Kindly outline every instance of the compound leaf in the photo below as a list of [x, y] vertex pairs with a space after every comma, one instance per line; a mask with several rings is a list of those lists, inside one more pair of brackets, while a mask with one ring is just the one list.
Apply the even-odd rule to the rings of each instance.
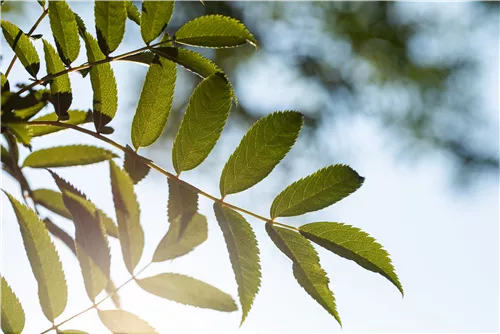
[[80, 41], [78, 35], [78, 29], [75, 15], [66, 1], [49, 1], [49, 16], [51, 29], [53, 34], [58, 52], [63, 62], [68, 66], [78, 57], [80, 50]]
[[195, 89], [190, 99], [184, 116], [174, 142], [172, 154], [174, 167], [177, 173], [195, 168], [205, 160], [215, 145], [227, 120], [231, 106], [232, 100], [231, 90], [226, 78], [220, 73], [216, 73], [203, 80]]
[[299, 227], [300, 233], [310, 240], [340, 256], [356, 262], [365, 269], [378, 273], [385, 277], [396, 286], [401, 293], [404, 294], [403, 289], [387, 251], [372, 237], [358, 228], [340, 223], [332, 222], [317, 222], [304, 225]]
[[138, 25], [140, 26], [141, 22], [141, 15], [138, 9], [132, 1], [125, 1], [126, 8], [127, 14], [128, 19], [129, 19], [134, 22]]
[[314, 299], [341, 324], [341, 321], [336, 309], [335, 299], [332, 291], [328, 288], [329, 280], [319, 262], [318, 254], [310, 242], [304, 237], [298, 233], [289, 229], [281, 228], [270, 224], [266, 224], [266, 230], [268, 234], [277, 247], [293, 262], [293, 272], [295, 277], [298, 282], [310, 296]]
[[17, 297], [3, 276], [1, 278], [1, 285], [0, 289], [1, 293], [1, 301], [0, 305], [1, 309], [1, 328], [4, 333], [21, 333], [24, 328], [25, 324], [25, 314], [23, 309]]
[[297, 181], [289, 186], [278, 195], [274, 200], [271, 207], [271, 218], [279, 217], [296, 216], [305, 213], [322, 209], [335, 203], [346, 197], [358, 189], [364, 183], [364, 178], [360, 176], [352, 169], [345, 165], [333, 165], [317, 171], [317, 172]]
[[220, 227], [223, 233], [238, 286], [239, 299], [242, 306], [242, 315], [241, 324], [243, 323], [249, 312], [260, 287], [261, 277], [260, 254], [256, 237], [250, 224], [237, 212], [226, 206], [215, 203], [214, 208], [215, 214]]
[[167, 123], [171, 108], [174, 96], [176, 77], [176, 64], [168, 60], [162, 58], [156, 57], [156, 59], [150, 64], [133, 121], [131, 135], [133, 144], [136, 149], [153, 144], [161, 135]]
[[137, 284], [146, 291], [157, 296], [183, 304], [226, 312], [236, 311], [237, 307], [232, 297], [228, 294], [211, 285], [188, 276], [174, 273], [165, 273], [154, 276], [136, 280]]
[[141, 28], [141, 35], [145, 43], [148, 44], [159, 36], [165, 29], [170, 21], [174, 8], [174, 1], [142, 1], [142, 12], [140, 24]]
[[5, 39], [14, 52], [30, 75], [36, 77], [40, 67], [40, 60], [37, 52], [31, 41], [27, 35], [19, 29], [20, 28], [8, 21], [2, 20], [1, 25], [2, 29]]
[[30, 154], [25, 160], [22, 167], [40, 168], [57, 167], [65, 167], [91, 164], [111, 159], [118, 156], [113, 153], [105, 149], [93, 146], [85, 145], [72, 145], [68, 146], [60, 146], [36, 151]]
[[127, 11], [125, 1], [94, 1], [94, 13], [95, 17], [97, 38], [101, 51], [106, 55], [108, 55], [116, 49], [123, 39], [125, 31], [125, 24], [127, 17]]
[[199, 17], [183, 25], [175, 34], [175, 40], [177, 43], [200, 47], [223, 48], [240, 46], [246, 43], [256, 46], [257, 42], [254, 37], [241, 22], [233, 18], [220, 15], [208, 15]]
[[[69, 119], [65, 123], [67, 124], [78, 125], [86, 123], [91, 121], [92, 114], [86, 111], [76, 110], [68, 110]], [[39, 125], [30, 125], [31, 133], [32, 137], [37, 137], [56, 132], [67, 129], [61, 126]], [[32, 121], [57, 121], [58, 117], [56, 113], [50, 113], [35, 119]]]
[[126, 311], [120, 310], [98, 310], [98, 314], [101, 321], [112, 333], [127, 334], [141, 333], [142, 334], [156, 334], [157, 332], [145, 321], [141, 319], [136, 315]]
[[22, 204], [11, 195], [4, 191], [8, 197], [14, 209], [20, 228], [25, 248], [35, 277], [38, 283], [38, 294], [43, 313], [49, 321], [53, 322], [65, 309], [67, 302], [67, 286], [60, 258], [43, 222], [33, 210]]
[[253, 125], [243, 138], [238, 146], [225, 165], [221, 175], [220, 184], [220, 189], [222, 196], [246, 190], [264, 179], [285, 156], [294, 144], [298, 136], [304, 119], [300, 113], [293, 111], [286, 111], [284, 112], [275, 112], [266, 117], [260, 119]]

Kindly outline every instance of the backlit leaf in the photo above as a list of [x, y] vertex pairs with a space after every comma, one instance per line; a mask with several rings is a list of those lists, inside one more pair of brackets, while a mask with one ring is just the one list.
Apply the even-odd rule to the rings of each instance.
[[6, 76], [2, 73], [1, 74], [1, 91], [2, 93], [8, 91], [10, 91], [10, 85], [8, 80]]
[[[68, 120], [69, 118], [68, 110], [72, 102], [72, 95], [70, 79], [68, 73], [54, 78], [50, 81], [51, 89], [51, 102], [54, 106], [55, 111], [60, 120]], [[66, 70], [63, 63], [53, 47], [43, 38], [45, 58], [47, 73], [52, 74]]]
[[178, 64], [188, 70], [198, 75], [203, 78], [205, 78], [218, 72], [222, 72], [222, 70], [214, 63], [210, 60], [204, 57], [200, 54], [196, 52], [181, 48], [169, 47], [158, 47], [151, 50], [157, 54]]
[[233, 18], [220, 15], [208, 15], [199, 17], [183, 25], [175, 34], [175, 40], [177, 43], [195, 46], [216, 48], [235, 47], [248, 43], [256, 46], [257, 42], [254, 37], [241, 22]]
[[185, 229], [185, 228], [198, 209], [198, 194], [181, 181], [178, 182], [168, 179], [169, 190], [168, 213], [169, 222], [171, 223], [176, 220], [178, 216], [181, 216], [179, 236], [180, 237]]
[[242, 315], [241, 324], [243, 323], [249, 312], [260, 287], [261, 277], [260, 254], [256, 237], [250, 224], [237, 212], [226, 206], [214, 202], [214, 209], [217, 220], [223, 233], [238, 286], [238, 292], [243, 314]]
[[196, 213], [187, 224], [181, 236], [180, 234], [181, 224], [181, 217], [179, 216], [173, 221], [170, 224], [168, 232], [160, 242], [154, 254], [153, 262], [160, 262], [173, 259], [179, 257], [188, 253], [207, 239], [208, 233], [207, 219], [203, 215]]
[[220, 189], [222, 196], [246, 190], [264, 179], [285, 156], [294, 144], [300, 131], [304, 119], [300, 113], [293, 111], [287, 111], [285, 112], [275, 112], [266, 117], [260, 119], [253, 125], [243, 138], [238, 146], [225, 165], [221, 175], [220, 184]]
[[395, 285], [403, 295], [404, 292], [388, 253], [375, 239], [358, 228], [340, 223], [332, 222], [317, 222], [304, 225], [299, 227], [300, 233], [310, 240], [320, 245], [338, 255], [347, 259], [354, 261], [364, 268], [371, 271], [378, 273], [385, 277]]
[[127, 10], [125, 5], [125, 1], [94, 1], [94, 11], [95, 17], [97, 38], [101, 51], [106, 55], [108, 55], [118, 47], [124, 37], [125, 29], [125, 22], [127, 18]]
[[23, 309], [17, 297], [8, 284], [4, 277], [2, 275], [1, 280], [1, 301], [0, 305], [1, 309], [1, 323], [0, 321], [1, 328], [4, 333], [21, 333], [24, 328], [25, 322], [25, 314]]
[[125, 151], [124, 164], [124, 170], [128, 173], [134, 184], [136, 184], [141, 181], [145, 177], [146, 177], [150, 170], [150, 167], [144, 163], [142, 158], [139, 158], [135, 152], [133, 151], [131, 147], [127, 145], [127, 150]]
[[58, 167], [65, 167], [91, 164], [111, 159], [118, 156], [113, 153], [105, 149], [93, 146], [85, 145], [71, 145], [69, 146], [60, 146], [39, 150], [32, 153], [26, 158], [23, 164], [23, 167], [39, 168]]
[[141, 22], [141, 15], [138, 9], [132, 1], [125, 1], [126, 8], [127, 14], [128, 19], [129, 19], [134, 22], [140, 26]]
[[346, 197], [355, 191], [363, 184], [364, 178], [358, 175], [354, 170], [347, 166], [343, 165], [333, 165], [317, 171], [317, 172], [295, 182], [282, 191], [274, 200], [271, 207], [271, 218], [280, 217], [295, 216], [322, 209], [335, 203]]
[[195, 168], [204, 161], [211, 151], [219, 138], [228, 116], [232, 101], [230, 86], [222, 74], [216, 73], [203, 80], [195, 89], [190, 99], [184, 116], [174, 142], [172, 154], [174, 167], [177, 173]]
[[5, 192], [9, 199], [14, 209], [19, 224], [24, 245], [33, 272], [38, 284], [38, 293], [41, 307], [44, 314], [49, 321], [53, 322], [65, 309], [67, 302], [67, 287], [65, 278], [59, 256], [44, 224], [35, 212], [18, 201], [11, 195]]
[[132, 142], [135, 148], [148, 146], [154, 143], [161, 135], [167, 123], [171, 108], [174, 96], [176, 77], [176, 64], [168, 60], [157, 57], [151, 64], [148, 70], [136, 112], [133, 121], [131, 134], [132, 138]]
[[78, 35], [78, 30], [75, 15], [69, 6], [66, 1], [49, 1], [49, 16], [51, 29], [53, 34], [58, 52], [63, 62], [68, 66], [78, 57], [80, 50], [80, 41]]
[[15, 136], [16, 140], [24, 146], [30, 148], [31, 150], [31, 129], [24, 123], [7, 123], [3, 121], [2, 122], [2, 126], [4, 126], [9, 129], [10, 132]]
[[[76, 125], [84, 124], [91, 121], [92, 117], [91, 113], [86, 111], [76, 110], [68, 110], [69, 119], [63, 123], [69, 124]], [[36, 137], [45, 135], [63, 130], [67, 129], [60, 126], [56, 126], [42, 125], [44, 126], [36, 125], [30, 125], [32, 137]], [[35, 119], [32, 121], [57, 121], [58, 117], [56, 113], [50, 113]]]
[[145, 321], [141, 319], [137, 316], [129, 312], [121, 310], [98, 310], [98, 314], [101, 321], [112, 333], [121, 334], [156, 334], [157, 332]]
[[143, 1], [142, 5], [141, 24], [140, 22], [141, 30], [141, 35], [145, 43], [148, 44], [155, 39], [164, 31], [168, 24], [171, 18], [174, 8], [174, 1]]
[[341, 321], [336, 309], [335, 299], [332, 292], [329, 288], [329, 280], [319, 262], [319, 258], [316, 251], [308, 240], [297, 232], [287, 229], [274, 226], [270, 224], [266, 224], [266, 230], [268, 234], [277, 247], [293, 262], [293, 272], [295, 277], [298, 282], [310, 296], [314, 299], [341, 324]]
[[206, 308], [226, 312], [236, 311], [237, 307], [232, 297], [228, 294], [211, 285], [188, 276], [174, 273], [164, 273], [154, 276], [136, 280], [137, 284], [146, 291], [157, 296], [186, 305], [190, 305], [202, 308]]
[[8, 21], [2, 20], [1, 25], [2, 29], [5, 39], [25, 68], [33, 77], [36, 77], [40, 67], [40, 60], [38, 55], [31, 41], [27, 35], [23, 32], [15, 25]]
[[128, 174], [122, 170], [110, 159], [110, 172], [112, 191], [118, 226], [119, 238], [122, 250], [124, 261], [129, 272], [132, 274], [141, 257], [144, 246], [144, 233], [140, 223], [140, 210], [134, 190], [133, 183]]

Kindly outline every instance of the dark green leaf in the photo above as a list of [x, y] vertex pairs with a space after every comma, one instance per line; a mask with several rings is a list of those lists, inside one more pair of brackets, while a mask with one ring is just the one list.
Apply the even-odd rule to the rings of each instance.
[[223, 233], [238, 286], [239, 297], [243, 312], [241, 322], [242, 325], [250, 310], [261, 283], [261, 277], [260, 254], [256, 237], [251, 226], [240, 214], [228, 207], [214, 202], [214, 209], [217, 220]]
[[1, 23], [2, 30], [6, 41], [13, 50], [27, 71], [35, 78], [40, 68], [40, 60], [36, 50], [28, 36], [20, 30], [17, 26], [12, 23], [8, 21], [2, 20]]
[[157, 48], [153, 48], [152, 51], [157, 54], [178, 64], [188, 70], [198, 75], [203, 78], [205, 78], [218, 72], [222, 72], [222, 70], [214, 63], [210, 60], [204, 57], [200, 54], [196, 52], [185, 49], [172, 47], [159, 47]]
[[266, 117], [260, 119], [253, 125], [243, 138], [238, 146], [225, 165], [221, 175], [220, 184], [220, 189], [222, 196], [246, 190], [264, 179], [285, 156], [294, 144], [298, 136], [304, 119], [300, 113], [293, 111], [287, 111], [285, 112], [275, 112]]
[[232, 99], [230, 86], [224, 76], [220, 73], [216, 73], [203, 80], [195, 89], [191, 97], [173, 145], [173, 149], [172, 154], [174, 167], [177, 173], [195, 168], [205, 160], [215, 145], [219, 137], [226, 122], [231, 107]]
[[132, 1], [125, 1], [126, 8], [127, 12], [127, 17], [138, 25], [140, 26], [141, 22], [141, 15], [139, 11]]
[[26, 96], [21, 96], [7, 92], [1, 95], [5, 97], [5, 102], [2, 106], [2, 112], [14, 110], [13, 114], [2, 115], [2, 121], [12, 121], [27, 120], [33, 116], [45, 106], [50, 98], [50, 90], [40, 89], [42, 90], [30, 90]]
[[127, 150], [125, 151], [124, 166], [124, 170], [128, 173], [132, 180], [134, 184], [138, 183], [145, 177], [146, 177], [150, 170], [150, 167], [143, 162], [143, 158], [138, 157], [138, 155], [133, 151], [131, 147], [127, 145]]
[[208, 229], [206, 217], [197, 213], [196, 213], [187, 224], [181, 236], [181, 225], [181, 217], [179, 216], [173, 221], [170, 224], [168, 232], [160, 242], [154, 254], [153, 262], [160, 262], [173, 259], [184, 255], [192, 251], [196, 247], [205, 241], [208, 235]]
[[[76, 125], [84, 124], [92, 120], [92, 116], [90, 112], [79, 110], [68, 110], [69, 120], [64, 123]], [[32, 137], [36, 137], [45, 135], [67, 129], [59, 126], [39, 125], [32, 125], [28, 128], [30, 128]], [[32, 121], [57, 121], [58, 117], [56, 113], [50, 113], [35, 119]]]
[[[68, 110], [72, 102], [72, 95], [70, 79], [68, 73], [55, 78], [50, 81], [51, 89], [51, 102], [54, 106], [55, 111], [60, 120], [68, 120], [69, 118]], [[55, 49], [45, 40], [43, 40], [47, 72], [49, 75], [66, 70], [65, 69], [64, 64], [56, 53]]]
[[[90, 75], [92, 87], [94, 93], [93, 102], [93, 116], [97, 133], [114, 118], [118, 107], [117, 86], [113, 71], [109, 63], [104, 63], [92, 67], [90, 71]], [[89, 62], [97, 62], [106, 58], [99, 48], [97, 41], [87, 32], [85, 32], [84, 37], [87, 50], [87, 55]]]
[[257, 42], [254, 37], [241, 22], [233, 18], [220, 15], [207, 15], [195, 19], [182, 26], [175, 34], [175, 40], [177, 43], [195, 46], [216, 48], [235, 47], [248, 43], [256, 46]]
[[142, 2], [141, 29], [141, 35], [145, 43], [148, 44], [155, 39], [164, 31], [168, 24], [171, 18], [174, 8], [174, 1], [144, 1]]
[[117, 218], [119, 237], [123, 255], [124, 261], [129, 272], [132, 274], [141, 257], [144, 246], [144, 233], [140, 223], [140, 210], [134, 190], [133, 183], [128, 174], [122, 170], [110, 159], [110, 173], [112, 190], [115, 209]]
[[71, 214], [75, 227], [75, 242], [78, 259], [81, 267], [87, 294], [92, 301], [95, 301], [96, 296], [107, 286], [110, 273], [110, 252], [107, 239], [98, 213], [83, 194], [66, 181], [61, 178], [51, 171], [51, 173], [56, 183], [63, 195], [63, 200], [66, 207]]
[[291, 230], [274, 226], [268, 223], [266, 226], [266, 231], [275, 244], [293, 263], [293, 272], [296, 279], [309, 295], [314, 299], [341, 324], [341, 321], [336, 309], [335, 299], [332, 292], [329, 288], [329, 280], [319, 262], [319, 258], [317, 252], [309, 241], [298, 233]]
[[22, 204], [5, 191], [13, 207], [20, 227], [25, 249], [35, 277], [38, 283], [38, 294], [43, 313], [49, 321], [53, 322], [65, 309], [67, 302], [67, 287], [62, 265], [55, 247], [51, 240], [45, 225], [34, 211]]
[[215, 287], [199, 280], [184, 275], [173, 273], [165, 273], [154, 276], [136, 280], [137, 284], [146, 291], [157, 296], [183, 304], [226, 312], [236, 311], [237, 307], [231, 296]]
[[1, 301], [0, 305], [1, 309], [1, 328], [4, 333], [21, 333], [24, 328], [25, 322], [25, 314], [23, 309], [17, 297], [12, 290], [3, 276], [1, 278]]
[[78, 57], [80, 50], [80, 41], [78, 37], [78, 29], [75, 15], [68, 5], [66, 1], [49, 1], [49, 16], [51, 29], [53, 34], [58, 52], [63, 62], [68, 66]]
[[40, 0], [36, 1], [40, 4], [40, 6], [44, 8], [46, 3], [46, 0]]
[[354, 261], [364, 268], [371, 271], [378, 273], [385, 277], [395, 285], [403, 295], [404, 292], [388, 253], [375, 239], [358, 228], [340, 223], [330, 222], [317, 222], [304, 225], [299, 227], [300, 233], [310, 240], [320, 245], [338, 255], [347, 259]]
[[146, 322], [135, 315], [129, 312], [121, 310], [98, 310], [98, 314], [100, 319], [105, 326], [113, 333], [120, 334], [157, 334], [153, 327], [152, 327]]
[[6, 91], [10, 91], [10, 85], [8, 80], [6, 76], [2, 73], [1, 74], [1, 91], [2, 93]]
[[167, 123], [173, 101], [174, 95], [176, 76], [176, 67], [175, 63], [165, 59], [157, 57], [151, 64], [147, 73], [137, 109], [133, 120], [131, 136], [133, 144], [136, 149], [153, 144], [161, 135]]
[[322, 169], [306, 177], [295, 182], [289, 186], [278, 195], [272, 203], [271, 214], [271, 218], [302, 215], [301, 214], [322, 209], [335, 203], [346, 197], [355, 191], [363, 184], [364, 178], [358, 175], [354, 170], [347, 166], [343, 165], [333, 165]]
[[125, 5], [125, 1], [95, 1], [94, 10], [98, 43], [102, 52], [106, 55], [108, 55], [118, 47], [124, 37], [125, 29], [125, 22], [127, 18], [127, 10]]
[[68, 146], [60, 146], [36, 151], [30, 154], [25, 160], [22, 167], [40, 168], [57, 167], [66, 167], [71, 166], [86, 165], [104, 161], [117, 157], [114, 153], [105, 149], [93, 146], [85, 145], [72, 145]]

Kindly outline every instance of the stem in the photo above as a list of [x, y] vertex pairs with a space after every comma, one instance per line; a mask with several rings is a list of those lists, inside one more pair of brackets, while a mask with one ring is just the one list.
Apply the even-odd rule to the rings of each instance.
[[[44, 18], [48, 13], [48, 9], [44, 9], [42, 13], [38, 19], [34, 24], [28, 33], [27, 36], [30, 37]], [[15, 54], [9, 65], [7, 71], [6, 69], [5, 77], [8, 77], [9, 74], [13, 67], [13, 66], [17, 59], [18, 58]], [[14, 43], [14, 48], [15, 50], [16, 43]]]
[[264, 217], [232, 204], [226, 202], [222, 199], [220, 199], [202, 190], [187, 182], [182, 180], [175, 175], [167, 171], [148, 159], [130, 150], [118, 143], [108, 138], [90, 130], [74, 125], [57, 121], [32, 121], [25, 124], [35, 126], [57, 126], [72, 129], [91, 136], [105, 142], [122, 151], [125, 153], [134, 153], [130, 155], [168, 178], [189, 188], [199, 194], [216, 202], [218, 202], [240, 212], [253, 217], [262, 221], [290, 229], [294, 230], [298, 230], [296, 227], [276, 222], [269, 218]]

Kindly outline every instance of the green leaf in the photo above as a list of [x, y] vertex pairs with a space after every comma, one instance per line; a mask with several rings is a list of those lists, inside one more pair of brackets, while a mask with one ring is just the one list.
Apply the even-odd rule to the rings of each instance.
[[145, 43], [148, 44], [155, 39], [164, 31], [168, 24], [171, 18], [174, 9], [174, 5], [175, 1], [144, 1], [142, 2], [141, 29], [141, 35]]
[[195, 168], [205, 160], [215, 145], [220, 135], [228, 117], [232, 101], [230, 86], [222, 74], [216, 73], [203, 80], [195, 89], [190, 99], [184, 116], [174, 142], [172, 154], [174, 167], [177, 173]]
[[98, 314], [101, 321], [112, 333], [127, 334], [156, 334], [157, 332], [148, 323], [141, 319], [137, 316], [129, 312], [121, 310], [98, 310]]
[[125, 151], [124, 164], [124, 170], [128, 173], [134, 184], [138, 183], [145, 177], [146, 177], [150, 170], [150, 167], [141, 161], [145, 158], [140, 157], [133, 151], [131, 147], [127, 145], [127, 150]]
[[68, 146], [60, 146], [39, 150], [32, 153], [26, 157], [22, 167], [40, 168], [57, 167], [63, 167], [85, 165], [96, 163], [111, 159], [118, 156], [113, 153], [105, 149], [93, 146], [85, 145], [72, 145]]
[[336, 319], [342, 327], [341, 321], [336, 309], [335, 299], [332, 292], [329, 288], [329, 280], [319, 262], [319, 258], [317, 252], [309, 241], [298, 233], [289, 229], [281, 228], [267, 223], [266, 230], [268, 234], [277, 247], [293, 262], [293, 272], [295, 277], [298, 282], [310, 296], [314, 299], [329, 313]]
[[36, 50], [28, 36], [23, 32], [15, 25], [8, 21], [2, 20], [1, 25], [2, 29], [5, 39], [14, 52], [30, 75], [36, 77], [40, 67], [40, 60]]
[[358, 228], [340, 223], [332, 222], [317, 222], [304, 225], [299, 227], [300, 233], [310, 240], [316, 243], [338, 255], [347, 259], [354, 261], [364, 268], [377, 273], [385, 277], [396, 286], [401, 293], [404, 294], [403, 289], [387, 251], [372, 237]]
[[46, 3], [46, 0], [40, 0], [36, 1], [40, 4], [40, 6], [44, 8]]
[[173, 221], [170, 224], [168, 232], [160, 242], [154, 254], [153, 262], [161, 262], [182, 256], [190, 252], [199, 245], [206, 241], [208, 234], [207, 218], [200, 214], [196, 213], [187, 224], [181, 236], [181, 229], [181, 217], [179, 216]]
[[275, 112], [266, 117], [260, 119], [253, 125], [243, 138], [238, 146], [225, 165], [221, 175], [220, 184], [220, 189], [222, 196], [246, 190], [259, 182], [269, 175], [276, 165], [283, 159], [294, 144], [297, 138], [303, 123], [303, 118], [300, 113], [293, 111], [286, 111], [284, 112]]
[[38, 294], [43, 313], [49, 321], [53, 322], [65, 309], [67, 302], [67, 287], [62, 265], [55, 247], [51, 240], [45, 225], [35, 212], [18, 201], [11, 195], [4, 191], [8, 197], [14, 209], [20, 227], [25, 249], [35, 277], [38, 283]]
[[9, 121], [13, 121], [28, 120], [41, 110], [46, 105], [50, 98], [50, 91], [45, 89], [39, 90], [30, 90], [28, 94], [22, 97], [16, 94], [5, 92], [1, 95], [7, 98], [5, 102], [2, 106], [2, 112], [14, 110], [13, 114], [2, 115], [2, 121], [8, 122]]
[[127, 10], [125, 5], [125, 1], [95, 1], [94, 10], [98, 43], [102, 52], [106, 55], [108, 55], [116, 49], [123, 39], [125, 31], [125, 22], [127, 18]]
[[2, 275], [1, 280], [1, 304], [0, 302], [1, 310], [1, 328], [4, 333], [21, 333], [24, 328], [25, 324], [25, 314], [23, 309], [17, 297], [8, 284], [4, 277]]
[[177, 43], [194, 46], [216, 48], [236, 47], [248, 43], [257, 47], [257, 42], [254, 37], [241, 22], [233, 18], [220, 15], [208, 15], [199, 17], [183, 25], [175, 34], [175, 40]]
[[176, 77], [176, 65], [171, 61], [157, 57], [151, 64], [147, 73], [137, 109], [133, 120], [131, 133], [133, 146], [137, 149], [153, 144], [161, 135], [167, 123], [171, 108], [174, 96]]
[[69, 6], [66, 1], [49, 1], [49, 16], [51, 29], [53, 34], [58, 52], [63, 62], [68, 66], [77, 59], [80, 51], [80, 41], [78, 35], [78, 29], [75, 15]]
[[[68, 219], [72, 220], [72, 215], [66, 208], [64, 204], [63, 197], [62, 193], [53, 190], [45, 189], [38, 189], [33, 191], [33, 196], [36, 203], [57, 214]], [[117, 238], [118, 236], [118, 232], [117, 227], [113, 220], [106, 215], [103, 211], [95, 207], [94, 203], [88, 201], [87, 205], [97, 212], [101, 222], [105, 228], [108, 235]]]
[[250, 224], [237, 212], [226, 206], [214, 202], [214, 209], [216, 218], [223, 233], [238, 286], [238, 292], [243, 314], [242, 313], [241, 325], [249, 313], [254, 300], [259, 290], [261, 279], [260, 254], [256, 237]]
[[4, 126], [9, 129], [11, 133], [15, 136], [16, 140], [24, 146], [30, 148], [31, 150], [31, 132], [30, 128], [25, 124], [27, 123], [10, 123], [2, 122], [2, 126]]
[[211, 285], [188, 276], [174, 273], [164, 273], [154, 276], [136, 280], [137, 284], [146, 291], [157, 296], [186, 305], [190, 305], [202, 308], [206, 308], [226, 312], [236, 311], [237, 307], [232, 297], [228, 294]]
[[[117, 86], [113, 71], [109, 63], [104, 63], [92, 67], [90, 71], [90, 75], [92, 87], [94, 93], [93, 102], [93, 115], [96, 131], [99, 132], [112, 120], [116, 113], [118, 106]], [[89, 62], [97, 62], [106, 58], [99, 48], [97, 41], [86, 31], [84, 35], [87, 51], [87, 55]]]
[[152, 51], [157, 54], [178, 64], [188, 70], [198, 75], [203, 78], [205, 78], [218, 72], [222, 72], [222, 70], [214, 63], [210, 60], [204, 57], [200, 54], [196, 52], [185, 49], [172, 47], [159, 47], [157, 48], [153, 48]]
[[140, 223], [140, 210], [134, 190], [133, 183], [128, 174], [122, 170], [110, 159], [110, 169], [111, 183], [114, 203], [118, 225], [119, 238], [122, 250], [124, 261], [129, 272], [132, 274], [141, 257], [144, 246], [144, 233]]
[[[60, 120], [68, 120], [69, 118], [68, 110], [72, 102], [72, 93], [70, 80], [68, 73], [55, 78], [50, 81], [51, 89], [51, 102], [54, 106], [56, 114]], [[45, 58], [48, 75], [66, 70], [65, 69], [64, 64], [56, 53], [55, 49], [44, 39], [43, 39]]]
[[343, 199], [358, 189], [364, 183], [364, 178], [360, 176], [352, 169], [345, 165], [333, 165], [317, 171], [317, 172], [295, 182], [282, 191], [273, 201], [270, 212], [273, 219], [277, 217], [297, 216], [308, 212], [320, 210], [333, 204]]
[[110, 252], [107, 239], [98, 213], [85, 196], [70, 184], [61, 178], [56, 174], [50, 171], [56, 183], [63, 195], [63, 200], [66, 207], [71, 214], [75, 227], [75, 243], [78, 259], [81, 267], [87, 294], [92, 301], [95, 301], [96, 296], [107, 286], [110, 274]]
[[[68, 124], [77, 125], [84, 124], [91, 121], [92, 117], [91, 113], [81, 110], [68, 110], [69, 119], [64, 123]], [[67, 129], [59, 126], [53, 126], [45, 125], [41, 126], [37, 125], [30, 125], [31, 133], [32, 137], [37, 137], [49, 134], [63, 130]], [[58, 117], [56, 113], [50, 113], [35, 119], [32, 121], [57, 121]]]
[[3, 92], [10, 91], [10, 85], [8, 80], [6, 76], [2, 73], [1, 74], [1, 91]]
[[132, 1], [125, 1], [126, 8], [127, 14], [128, 19], [129, 19], [134, 22], [138, 25], [140, 26], [141, 24], [141, 15], [138, 9], [134, 4]]

